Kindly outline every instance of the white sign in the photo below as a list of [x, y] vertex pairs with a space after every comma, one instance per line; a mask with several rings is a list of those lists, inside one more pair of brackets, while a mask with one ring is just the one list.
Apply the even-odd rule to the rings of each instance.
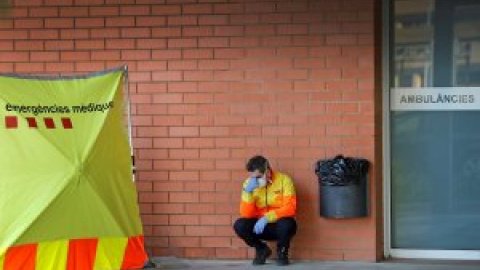
[[480, 87], [437, 87], [435, 88], [392, 88], [390, 96], [391, 108], [392, 111], [440, 111], [475, 110], [480, 110]]

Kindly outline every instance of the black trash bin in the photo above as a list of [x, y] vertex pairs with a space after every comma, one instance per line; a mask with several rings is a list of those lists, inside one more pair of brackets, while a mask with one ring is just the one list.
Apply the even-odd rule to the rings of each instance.
[[316, 162], [315, 172], [318, 178], [320, 199], [319, 202], [320, 216], [328, 218], [345, 218], [364, 217], [368, 215], [367, 206], [367, 175], [369, 164], [368, 160], [359, 158], [345, 158], [341, 154], [332, 159], [320, 160]]

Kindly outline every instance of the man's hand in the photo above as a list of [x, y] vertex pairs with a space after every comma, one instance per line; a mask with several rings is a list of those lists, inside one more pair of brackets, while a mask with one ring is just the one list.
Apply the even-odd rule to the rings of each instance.
[[258, 187], [258, 182], [256, 178], [255, 177], [251, 177], [248, 182], [244, 189], [245, 192], [249, 193], [254, 192], [252, 191]]
[[264, 231], [265, 227], [266, 226], [268, 222], [266, 217], [265, 216], [258, 220], [254, 226], [253, 231], [256, 234], [260, 234]]

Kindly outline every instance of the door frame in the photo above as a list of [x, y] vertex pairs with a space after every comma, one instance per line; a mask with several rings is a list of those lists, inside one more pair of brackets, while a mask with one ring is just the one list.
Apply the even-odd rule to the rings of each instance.
[[[390, 21], [394, 14], [393, 3], [396, 0], [382, 0], [381, 14], [382, 22], [382, 73], [383, 79], [382, 83], [383, 107], [383, 117], [382, 121], [383, 127], [383, 180], [384, 230], [384, 258], [391, 258], [426, 259], [463, 260], [480, 260], [480, 250], [430, 250], [408, 249], [400, 249], [392, 248], [391, 231], [392, 206], [391, 201], [392, 197], [391, 192], [391, 143], [390, 134], [391, 130], [390, 125], [390, 92], [391, 74], [394, 74], [393, 65], [391, 65], [391, 52], [394, 45], [390, 35], [393, 34], [393, 25]], [[470, 0], [449, 0], [454, 1], [456, 5], [459, 5], [473, 2]]]

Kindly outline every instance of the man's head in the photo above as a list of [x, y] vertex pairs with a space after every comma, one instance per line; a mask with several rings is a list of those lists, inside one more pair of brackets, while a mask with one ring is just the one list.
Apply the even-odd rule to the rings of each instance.
[[261, 155], [257, 155], [250, 158], [246, 165], [246, 170], [251, 173], [252, 177], [261, 177], [265, 175], [268, 175], [271, 168], [267, 159]]

